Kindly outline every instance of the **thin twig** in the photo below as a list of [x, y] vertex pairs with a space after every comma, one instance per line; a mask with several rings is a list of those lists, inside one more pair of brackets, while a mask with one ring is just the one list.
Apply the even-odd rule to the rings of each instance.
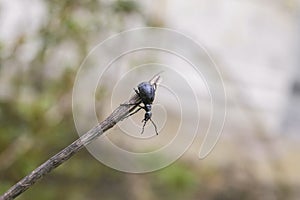
[[112, 114], [103, 121], [83, 135], [78, 139], [55, 155], [49, 159], [13, 186], [6, 192], [1, 196], [0, 195], [0, 200], [10, 200], [15, 198], [21, 194], [34, 184], [38, 180], [42, 178], [47, 174], [60, 165], [65, 162], [86, 145], [90, 144], [94, 140], [111, 128], [117, 123], [125, 118], [128, 114], [134, 110], [141, 101], [139, 97], [135, 94], [129, 101], [124, 103], [125, 105], [120, 106], [114, 110]]

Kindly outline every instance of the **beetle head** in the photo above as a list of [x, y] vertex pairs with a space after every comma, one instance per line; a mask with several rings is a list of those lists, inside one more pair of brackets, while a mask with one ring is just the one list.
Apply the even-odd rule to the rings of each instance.
[[152, 117], [152, 113], [148, 111], [148, 112], [145, 113], [144, 120], [146, 122]]
[[146, 112], [150, 112], [151, 110], [151, 105], [150, 104], [146, 104], [145, 107]]

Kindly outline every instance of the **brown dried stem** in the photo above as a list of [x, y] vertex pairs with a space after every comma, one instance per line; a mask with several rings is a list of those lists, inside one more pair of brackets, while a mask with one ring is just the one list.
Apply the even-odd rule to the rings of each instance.
[[140, 103], [140, 98], [136, 94], [127, 102], [124, 103], [129, 105], [123, 106], [125, 105], [120, 106], [113, 111], [110, 116], [83, 135], [78, 139], [55, 155], [42, 164], [25, 177], [22, 179], [1, 196], [0, 195], [0, 200], [10, 200], [15, 198], [21, 194], [34, 184], [37, 181], [42, 178], [47, 174], [60, 165], [65, 162], [86, 145], [90, 144], [94, 140], [111, 128], [117, 123], [122, 120], [131, 112], [138, 106], [135, 105]]

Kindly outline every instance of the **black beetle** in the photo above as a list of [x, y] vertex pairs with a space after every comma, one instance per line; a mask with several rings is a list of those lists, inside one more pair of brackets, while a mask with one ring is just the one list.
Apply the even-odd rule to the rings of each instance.
[[[157, 127], [156, 125], [151, 118], [152, 116], [152, 111], [151, 113], [152, 105], [152, 104], [154, 100], [158, 82], [160, 80], [160, 76], [159, 75], [161, 72], [156, 75], [148, 82], [143, 82], [138, 85], [138, 89], [133, 88], [135, 89], [134, 90], [141, 100], [141, 102], [137, 104], [120, 104], [125, 106], [132, 105], [138, 106], [139, 108], [131, 113], [124, 118], [126, 118], [138, 112], [139, 110], [144, 109], [146, 112], [142, 121], [144, 123], [143, 125], [141, 135], [144, 131], [144, 128], [149, 119], [153, 125], [155, 129], [156, 135], [158, 135]], [[143, 102], [144, 106], [139, 105]]]

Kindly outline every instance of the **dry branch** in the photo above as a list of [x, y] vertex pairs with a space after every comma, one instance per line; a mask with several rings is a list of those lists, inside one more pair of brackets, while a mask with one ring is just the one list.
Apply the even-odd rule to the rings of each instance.
[[28, 175], [22, 179], [1, 196], [0, 195], [0, 200], [9, 200], [13, 199], [25, 191], [30, 187], [38, 180], [42, 178], [47, 174], [60, 165], [65, 162], [86, 145], [90, 144], [94, 140], [104, 133], [106, 131], [111, 128], [117, 123], [125, 118], [128, 114], [134, 110], [138, 106], [132, 105], [132, 104], [136, 104], [140, 103], [140, 98], [136, 94], [128, 101], [123, 104], [131, 104], [126, 106], [120, 106], [113, 111], [110, 116], [93, 128], [83, 135], [78, 139], [55, 155], [49, 159], [33, 171]]

